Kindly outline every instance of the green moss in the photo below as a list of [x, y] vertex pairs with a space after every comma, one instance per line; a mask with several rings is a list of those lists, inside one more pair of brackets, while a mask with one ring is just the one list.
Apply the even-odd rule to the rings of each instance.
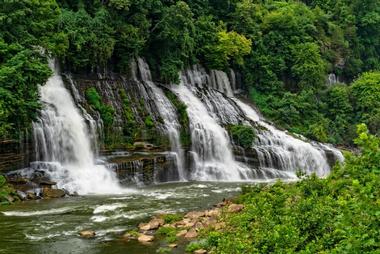
[[230, 134], [235, 144], [239, 145], [245, 148], [250, 148], [256, 136], [255, 130], [250, 126], [244, 125], [229, 125], [228, 128]]
[[191, 144], [191, 137], [189, 127], [189, 118], [187, 112], [187, 107], [184, 103], [180, 101], [174, 93], [169, 90], [165, 90], [165, 93], [168, 99], [169, 99], [176, 109], [180, 124], [181, 124], [181, 128], [180, 133], [181, 144], [186, 147], [189, 147]]
[[132, 110], [131, 103], [128, 98], [125, 91], [120, 89], [119, 93], [122, 100], [123, 112], [124, 119], [125, 119], [123, 127], [123, 135], [125, 140], [127, 144], [132, 145], [135, 140], [136, 136], [138, 135], [139, 129], [139, 125], [136, 120], [134, 114]]

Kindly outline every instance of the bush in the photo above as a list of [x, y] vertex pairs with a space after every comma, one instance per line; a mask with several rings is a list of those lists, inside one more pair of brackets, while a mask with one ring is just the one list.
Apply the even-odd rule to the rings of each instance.
[[239, 145], [245, 148], [249, 148], [251, 147], [256, 136], [255, 131], [251, 126], [243, 125], [232, 125], [228, 127], [228, 129], [233, 140], [235, 144]]

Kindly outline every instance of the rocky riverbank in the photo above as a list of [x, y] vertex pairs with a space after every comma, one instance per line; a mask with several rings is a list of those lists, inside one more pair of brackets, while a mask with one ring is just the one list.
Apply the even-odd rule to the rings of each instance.
[[[215, 205], [210, 209], [199, 211], [192, 211], [185, 214], [163, 214], [152, 217], [148, 222], [139, 224], [136, 230], [127, 232], [121, 237], [125, 241], [137, 241], [143, 244], [151, 244], [155, 241], [164, 241], [167, 247], [162, 249], [162, 253], [170, 253], [171, 249], [176, 248], [180, 245], [187, 245], [185, 252], [199, 254], [204, 254], [208, 253], [197, 240], [204, 230], [212, 230], [217, 231], [225, 229], [226, 225], [223, 219], [224, 215], [230, 213], [238, 213], [244, 210], [244, 205], [234, 203], [230, 200], [224, 200], [224, 201]], [[95, 237], [95, 232], [91, 233], [87, 232], [80, 232], [83, 237], [91, 235], [91, 237]]]

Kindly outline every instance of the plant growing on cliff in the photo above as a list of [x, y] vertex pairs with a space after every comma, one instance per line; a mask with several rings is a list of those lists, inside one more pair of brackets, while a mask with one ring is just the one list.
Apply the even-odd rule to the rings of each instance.
[[252, 147], [253, 142], [256, 136], [255, 130], [250, 126], [244, 125], [231, 125], [227, 127], [233, 140], [235, 144], [241, 146], [246, 149]]

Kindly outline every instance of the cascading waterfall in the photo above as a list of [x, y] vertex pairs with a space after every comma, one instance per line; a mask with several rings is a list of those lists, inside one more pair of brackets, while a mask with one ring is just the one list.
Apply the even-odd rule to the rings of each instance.
[[65, 87], [56, 67], [52, 59], [49, 64], [54, 73], [49, 79], [45, 85], [40, 87], [40, 96], [44, 106], [39, 121], [33, 124], [34, 130], [34, 136], [36, 147], [36, 156], [39, 161], [31, 164], [39, 170], [44, 170], [57, 184], [59, 188], [63, 188], [71, 193], [86, 194], [104, 194], [119, 193], [123, 191], [119, 185], [115, 174], [103, 165], [96, 165], [86, 124], [78, 109], [77, 109], [71, 96]]
[[183, 84], [178, 85], [180, 86], [173, 86], [172, 89], [185, 104], [187, 107], [187, 111], [189, 116], [192, 142], [192, 151], [194, 163], [195, 165], [191, 177], [194, 180], [209, 181], [222, 180], [237, 181], [250, 179], [250, 170], [246, 166], [235, 161], [231, 149], [230, 143], [227, 132], [210, 115], [203, 103], [196, 97], [190, 89]]
[[[326, 152], [332, 153], [339, 161], [343, 161], [343, 155], [337, 150], [324, 144], [314, 143], [309, 143], [293, 137], [285, 132], [279, 130], [264, 121], [252, 107], [234, 97], [230, 82], [226, 73], [219, 71], [212, 71], [209, 75], [201, 66], [194, 66], [193, 68], [183, 72], [181, 76], [182, 84], [177, 87], [173, 85], [172, 89], [187, 106], [192, 132], [193, 151], [196, 167], [193, 177], [198, 180], [243, 180], [247, 178], [251, 179], [296, 178], [296, 171], [300, 170], [308, 174], [314, 172], [320, 176], [325, 176], [329, 173], [330, 169]], [[252, 147], [258, 157], [259, 165], [248, 173], [245, 167], [241, 167], [234, 159], [231, 150], [231, 146], [224, 129], [220, 126], [229, 124], [252, 124], [261, 126], [257, 132], [257, 138]], [[231, 76], [236, 77], [232, 70]]]
[[140, 74], [142, 81], [152, 90], [151, 93], [154, 98], [154, 103], [156, 104], [161, 117], [162, 117], [166, 130], [169, 137], [172, 151], [176, 158], [176, 162], [178, 171], [179, 180], [186, 180], [186, 177], [184, 169], [184, 152], [181, 146], [180, 139], [180, 130], [181, 126], [178, 121], [177, 116], [176, 110], [160, 88], [157, 87], [152, 80], [151, 72], [148, 65], [142, 58], [138, 58], [137, 61]]
[[[263, 121], [255, 110], [251, 107], [238, 99], [233, 99], [249, 119], [256, 122], [261, 126], [265, 128], [265, 131], [258, 133], [257, 143], [255, 143], [253, 148], [257, 151], [260, 161], [261, 167], [280, 168], [281, 170], [288, 171], [300, 170], [308, 174], [315, 172], [318, 176], [326, 176], [330, 171], [330, 167], [327, 160], [326, 155], [324, 150], [330, 150], [337, 157], [339, 161], [343, 161], [343, 158], [340, 152], [335, 149], [322, 144], [315, 144], [315, 147], [311, 144], [295, 138], [276, 128]], [[322, 148], [317, 147], [318, 145]]]

